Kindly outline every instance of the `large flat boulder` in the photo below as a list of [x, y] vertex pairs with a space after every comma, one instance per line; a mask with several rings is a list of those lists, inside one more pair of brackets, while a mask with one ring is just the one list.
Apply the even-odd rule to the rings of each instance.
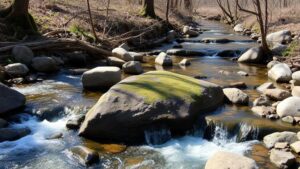
[[130, 77], [111, 87], [109, 91], [101, 97], [96, 105], [88, 112], [79, 132], [81, 136], [96, 140], [106, 140], [110, 141], [135, 143], [145, 141], [144, 134], [145, 130], [152, 129], [152, 127], [166, 127], [174, 134], [184, 134], [186, 130], [191, 129], [197, 117], [218, 107], [223, 101], [224, 96], [221, 88], [214, 84], [196, 79], [186, 76], [166, 71], [152, 71], [144, 74]]
[[1, 83], [0, 84], [0, 116], [5, 116], [9, 114], [9, 112], [17, 109], [25, 105], [26, 100], [24, 95], [8, 87]]
[[112, 86], [117, 83], [121, 80], [121, 72], [120, 68], [111, 66], [106, 66], [108, 67], [97, 67], [88, 71], [84, 72], [81, 79], [83, 87], [86, 88], [94, 89], [99, 88], [107, 88]]
[[220, 152], [215, 153], [207, 162], [205, 166], [205, 169], [258, 169], [258, 168], [255, 161], [254, 160], [249, 158], [242, 155], [236, 154], [235, 153], [219, 151]]

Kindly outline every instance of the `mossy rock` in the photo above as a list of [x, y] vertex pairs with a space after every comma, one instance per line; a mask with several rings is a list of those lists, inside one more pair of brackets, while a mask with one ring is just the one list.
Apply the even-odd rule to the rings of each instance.
[[200, 115], [203, 115], [211, 110], [216, 109], [223, 101], [224, 96], [220, 87], [211, 83], [195, 79], [191, 77], [165, 71], [154, 71], [136, 76], [132, 76], [122, 81], [114, 86], [105, 94], [100, 98], [98, 102], [88, 113], [85, 120], [80, 129], [80, 135], [95, 140], [104, 140], [128, 143], [135, 143], [145, 141], [144, 136], [144, 131], [150, 129], [163, 127], [169, 129], [173, 135], [183, 133], [192, 128], [195, 121]]

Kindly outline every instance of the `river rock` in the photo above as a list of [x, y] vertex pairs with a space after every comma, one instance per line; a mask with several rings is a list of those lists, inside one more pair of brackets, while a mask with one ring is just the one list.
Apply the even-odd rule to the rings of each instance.
[[226, 88], [231, 88], [246, 89], [247, 87], [247, 86], [245, 82], [233, 82], [228, 85], [223, 87]]
[[189, 59], [184, 59], [178, 64], [181, 66], [187, 66], [191, 65], [191, 63]]
[[284, 30], [280, 31], [268, 34], [266, 38], [267, 38], [267, 41], [271, 44], [275, 45], [276, 44], [285, 44], [290, 43], [292, 38], [291, 33], [289, 30]]
[[291, 149], [296, 153], [299, 154], [300, 152], [300, 141], [298, 141], [290, 145]]
[[241, 24], [237, 24], [236, 26], [235, 24], [234, 31], [237, 32], [243, 32], [244, 28], [245, 27]]
[[241, 76], [248, 76], [250, 75], [246, 72], [242, 71], [238, 71], [237, 74]]
[[108, 65], [111, 66], [122, 67], [124, 63], [127, 63], [125, 61], [116, 57], [108, 57], [107, 60]]
[[100, 88], [104, 87], [105, 88], [110, 87], [117, 83], [121, 80], [121, 72], [120, 68], [116, 67], [97, 67], [95, 68], [85, 72], [82, 76], [81, 80], [84, 88]]
[[0, 118], [0, 129], [8, 126], [8, 122], [5, 120]]
[[284, 51], [286, 51], [288, 47], [288, 45], [279, 44], [275, 44], [272, 48], [271, 50], [274, 55], [277, 55], [282, 56]]
[[297, 71], [292, 74], [292, 78], [294, 81], [294, 85], [297, 86], [299, 85], [300, 87], [300, 71]]
[[31, 62], [34, 56], [34, 55], [31, 49], [26, 46], [15, 46], [12, 50], [12, 55], [16, 62], [23, 63], [23, 64], [30, 65]]
[[174, 41], [177, 35], [175, 31], [174, 30], [170, 30], [167, 34], [167, 42], [171, 42]]
[[79, 129], [81, 124], [84, 120], [85, 119], [85, 115], [78, 115], [68, 120], [66, 124], [66, 127], [69, 129], [75, 130]]
[[227, 43], [231, 42], [231, 40], [224, 38], [203, 38], [201, 41], [204, 43]]
[[57, 133], [53, 133], [47, 136], [46, 139], [49, 140], [61, 139], [63, 137], [63, 133], [59, 132]]
[[287, 150], [289, 148], [289, 144], [286, 142], [279, 142], [275, 144], [274, 147], [275, 149], [282, 150]]
[[128, 61], [130, 62], [125, 62], [127, 63], [123, 64], [122, 68], [123, 66], [123, 71], [128, 74], [139, 74], [143, 73], [143, 68], [140, 62], [138, 61]]
[[141, 142], [145, 141], [144, 135], [144, 131], [152, 127], [163, 126], [168, 128], [173, 132], [179, 134], [185, 131], [193, 126], [193, 122], [197, 117], [203, 113], [216, 108], [223, 102], [223, 93], [221, 88], [214, 84], [196, 79], [186, 76], [166, 71], [151, 71], [141, 75], [128, 77], [119, 83], [115, 85], [99, 99], [98, 103], [88, 112], [79, 132], [81, 136], [97, 140], [106, 140], [126, 142]]
[[291, 144], [297, 141], [298, 141], [297, 134], [293, 132], [285, 131], [283, 132], [276, 132], [268, 135], [263, 138], [263, 141], [267, 148], [271, 149], [272, 148], [273, 148], [276, 143], [281, 142], [289, 142], [287, 143]]
[[294, 86], [292, 89], [292, 96], [299, 97], [300, 97], [300, 86]]
[[247, 105], [249, 101], [249, 99], [248, 95], [241, 90], [236, 88], [226, 88], [224, 89], [223, 90], [224, 94], [228, 100], [232, 103], [236, 104], [240, 104]]
[[163, 52], [162, 52], [156, 57], [155, 62], [156, 64], [164, 66], [172, 66], [173, 64], [173, 62], [170, 56]]
[[283, 151], [274, 149], [272, 149], [270, 154], [270, 158], [271, 162], [275, 164], [278, 168], [283, 169], [289, 168], [291, 166], [296, 162], [296, 157], [290, 152]]
[[251, 159], [242, 155], [237, 154], [229, 152], [218, 151], [218, 152], [214, 154], [211, 158], [209, 158], [205, 166], [205, 169], [258, 169], [258, 168], [254, 160]]
[[9, 76], [14, 77], [22, 77], [28, 74], [29, 70], [27, 66], [25, 64], [19, 63], [13, 63], [15, 64], [10, 64], [6, 66], [5, 67], [5, 71]]
[[289, 82], [292, 78], [292, 72], [287, 64], [281, 63], [279, 64], [277, 64], [272, 67], [268, 72], [268, 77], [273, 80], [277, 82]]
[[138, 61], [142, 62], [143, 60], [144, 54], [135, 52], [128, 52], [132, 59], [130, 59], [134, 61]]
[[9, 115], [9, 112], [15, 110], [24, 106], [26, 101], [25, 96], [17, 91], [13, 90], [1, 83], [0, 84], [0, 116], [4, 116]]
[[263, 92], [267, 89], [270, 89], [275, 88], [272, 82], [267, 82], [263, 84], [256, 88], [257, 91], [261, 93], [265, 93]]
[[196, 50], [179, 49], [169, 49], [168, 51], [167, 49], [167, 53], [168, 55], [183, 56], [203, 56], [208, 55], [208, 54], [202, 51]]
[[256, 106], [271, 106], [272, 105], [272, 101], [267, 97], [265, 95], [261, 95], [260, 97], [254, 100], [253, 105]]
[[281, 89], [275, 88], [277, 89], [266, 89], [264, 92], [265, 95], [273, 100], [277, 101], [281, 101], [291, 96], [291, 93], [288, 91]]
[[95, 151], [89, 148], [81, 146], [74, 146], [76, 147], [72, 147], [69, 151], [71, 153], [72, 157], [72, 158], [77, 160], [82, 164], [88, 166], [93, 164], [99, 162], [99, 154]]
[[248, 50], [243, 54], [239, 57], [238, 62], [245, 63], [260, 63], [264, 58], [262, 50], [260, 47], [254, 47]]
[[267, 117], [268, 115], [275, 114], [275, 108], [271, 107], [261, 106], [254, 106], [254, 108], [253, 106], [251, 110], [253, 111], [253, 112], [261, 117]]
[[113, 49], [112, 52], [113, 56], [121, 59], [125, 61], [132, 61], [133, 59], [129, 53], [128, 51], [123, 48], [118, 47], [118, 48]]
[[199, 35], [199, 33], [197, 31], [193, 30], [188, 26], [184, 26], [183, 29], [183, 33], [184, 35], [188, 35], [190, 37], [195, 37]]
[[296, 117], [300, 117], [300, 97], [290, 97], [286, 99], [279, 103], [276, 110], [277, 110], [277, 114], [281, 117], [290, 116]]
[[0, 131], [0, 142], [7, 141], [14, 141], [19, 139], [31, 133], [30, 129], [26, 128], [1, 128]]
[[272, 61], [271, 61], [267, 64], [267, 68], [270, 69], [275, 65], [278, 64], [282, 63], [281, 62], [274, 60]]
[[287, 116], [285, 117], [284, 117], [281, 119], [282, 121], [287, 123], [294, 124], [295, 121], [293, 117], [291, 116]]
[[44, 57], [44, 56], [42, 57], [36, 57], [32, 59], [32, 63], [31, 65], [36, 71], [46, 73], [50, 73], [55, 72], [59, 70], [59, 68], [57, 64], [53, 58], [49, 57]]

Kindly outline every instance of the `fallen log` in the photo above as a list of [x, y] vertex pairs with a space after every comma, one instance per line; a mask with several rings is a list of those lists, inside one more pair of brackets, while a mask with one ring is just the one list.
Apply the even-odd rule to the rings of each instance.
[[74, 39], [63, 38], [61, 39], [49, 39], [36, 41], [30, 42], [23, 42], [9, 43], [5, 46], [6, 45], [2, 44], [1, 43], [2, 47], [0, 47], [0, 53], [10, 52], [15, 46], [20, 45], [26, 46], [30, 48], [35, 51], [40, 51], [44, 50], [49, 51], [63, 51], [78, 50], [85, 51], [90, 54], [94, 56], [100, 56], [104, 58], [105, 58], [112, 55], [111, 51], [98, 46], [94, 46], [86, 42], [80, 40]]

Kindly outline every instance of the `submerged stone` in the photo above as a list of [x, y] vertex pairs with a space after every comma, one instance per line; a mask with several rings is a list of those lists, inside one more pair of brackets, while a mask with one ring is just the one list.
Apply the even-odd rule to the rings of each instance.
[[165, 71], [151, 71], [142, 75], [134, 76], [125, 79], [111, 88], [108, 92], [101, 97], [96, 105], [88, 112], [79, 132], [81, 136], [97, 140], [109, 140], [123, 142], [141, 142], [145, 141], [144, 135], [144, 131], [154, 126], [163, 126], [175, 133], [183, 133], [187, 130], [192, 128], [193, 124], [198, 116], [216, 108], [223, 102], [223, 93], [220, 87], [211, 83], [195, 79], [191, 77]]
[[95, 151], [89, 148], [81, 146], [74, 146], [76, 147], [72, 147], [69, 151], [71, 153], [72, 157], [72, 158], [76, 159], [82, 164], [88, 166], [95, 163], [99, 162], [99, 154]]

